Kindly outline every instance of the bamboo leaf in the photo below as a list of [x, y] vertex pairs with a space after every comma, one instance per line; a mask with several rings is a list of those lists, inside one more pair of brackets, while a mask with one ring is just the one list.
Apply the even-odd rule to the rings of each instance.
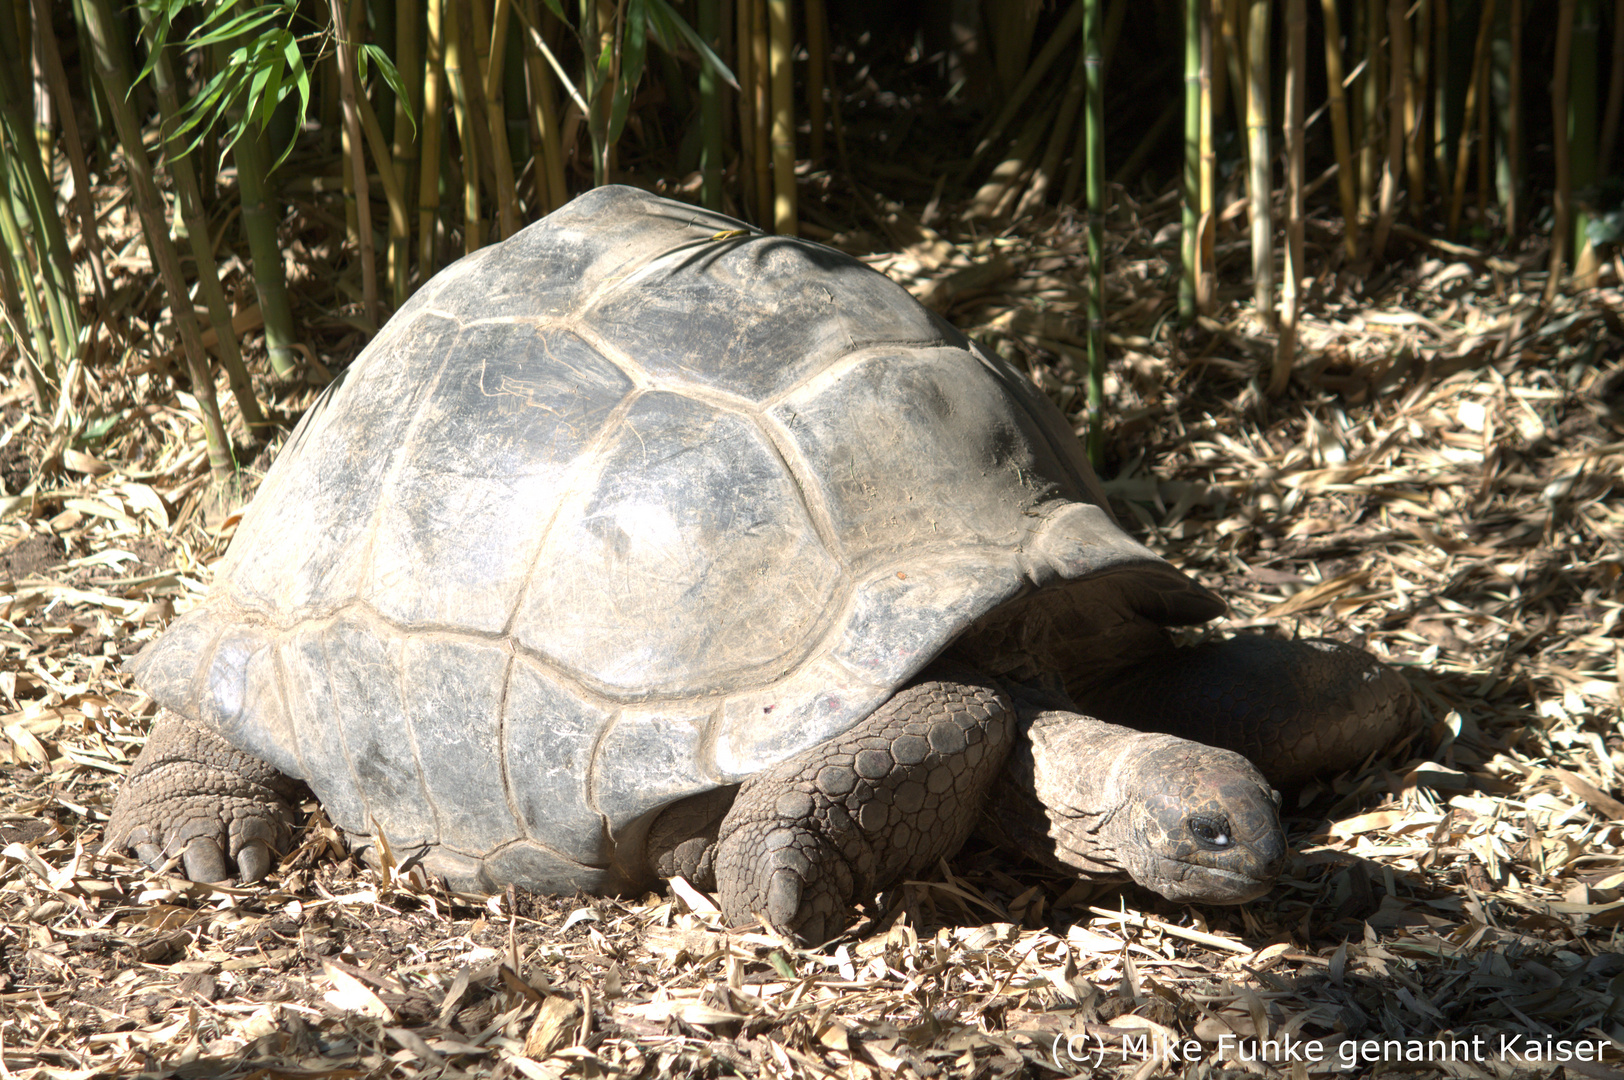
[[[364, 86], [368, 79], [368, 59], [376, 63], [380, 74], [400, 102], [409, 100], [405, 84], [394, 64], [380, 46], [373, 44], [365, 44], [360, 47], [358, 54], [358, 67], [360, 83]], [[416, 132], [416, 119], [407, 108], [405, 114]]]
[[734, 75], [709, 46], [665, 0], [646, 0], [649, 20], [663, 37], [679, 37], [698, 53], [703, 63], [735, 90], [739, 90], [739, 84]]
[[617, 82], [611, 108], [608, 140], [611, 144], [618, 139], [624, 127], [629, 107], [641, 78], [646, 58], [648, 22], [646, 16], [645, 0], [629, 0], [622, 52], [622, 74]]

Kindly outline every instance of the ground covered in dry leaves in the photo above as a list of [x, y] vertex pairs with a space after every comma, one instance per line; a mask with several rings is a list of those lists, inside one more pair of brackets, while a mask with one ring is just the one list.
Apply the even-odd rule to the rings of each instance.
[[[807, 952], [757, 928], [727, 929], [708, 899], [686, 887], [638, 898], [465, 897], [356, 866], [314, 806], [298, 849], [259, 887], [201, 887], [97, 851], [117, 780], [139, 750], [154, 706], [119, 673], [120, 663], [202, 596], [238, 519], [210, 511], [197, 403], [165, 377], [154, 301], [108, 325], [71, 410], [42, 418], [16, 383], [0, 387], [0, 732], [0, 1080], [108, 1076], [256, 1077], [969, 1076], [1624, 1075], [1624, 801], [1620, 707], [1624, 486], [1624, 301], [1615, 264], [1593, 290], [1542, 305], [1544, 253], [1497, 258], [1421, 242], [1365, 277], [1339, 264], [1334, 233], [1314, 228], [1316, 266], [1297, 374], [1287, 396], [1267, 401], [1256, 389], [1273, 344], [1241, 301], [1186, 332], [1174, 330], [1175, 199], [1138, 203], [1120, 189], [1108, 236], [1111, 348], [1108, 486], [1128, 526], [1232, 602], [1225, 626], [1357, 640], [1407, 673], [1428, 715], [1406, 744], [1287, 800], [1295, 857], [1269, 897], [1238, 908], [1182, 908], [1141, 892], [1085, 887], [972, 844], [938, 874], [883, 897], [830, 949]], [[924, 204], [897, 205], [814, 174], [810, 220], [859, 224], [811, 231], [864, 254], [1081, 413], [1083, 239], [1075, 219], [1053, 217], [1000, 234]], [[339, 366], [361, 338], [339, 317], [308, 327], [322, 366]], [[293, 239], [314, 291], [329, 290], [336, 249]], [[315, 386], [260, 384], [291, 419]], [[1220, 250], [1237, 281], [1244, 244]], [[251, 486], [273, 454], [244, 460]]]

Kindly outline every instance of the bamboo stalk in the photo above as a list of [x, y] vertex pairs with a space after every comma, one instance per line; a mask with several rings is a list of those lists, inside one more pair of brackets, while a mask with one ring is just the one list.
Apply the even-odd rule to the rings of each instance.
[[1572, 220], [1572, 176], [1569, 131], [1569, 95], [1573, 29], [1576, 12], [1576, 0], [1560, 0], [1551, 90], [1555, 171], [1555, 188], [1553, 194], [1553, 220], [1549, 269], [1544, 298], [1548, 304], [1560, 290], [1568, 257]]
[[[50, 381], [39, 365], [37, 356], [49, 357], [50, 340], [36, 306], [26, 316], [21, 309], [23, 301], [18, 289], [17, 278], [23, 276], [32, 289], [31, 277], [17, 274], [14, 268], [11, 245], [17, 240], [17, 223], [8, 200], [0, 200], [0, 233], [4, 240], [4, 257], [0, 259], [0, 311], [22, 361], [36, 413], [45, 417], [53, 412], [55, 397]], [[5, 175], [3, 160], [4, 155], [0, 155], [0, 178]], [[28, 339], [32, 335], [34, 339], [34, 351], [29, 348]]]
[[768, 0], [770, 49], [770, 86], [773, 118], [771, 131], [774, 198], [773, 230], [781, 235], [798, 236], [795, 178], [795, 131], [793, 101], [793, 43], [790, 0]]
[[1252, 260], [1254, 279], [1254, 299], [1259, 319], [1268, 330], [1275, 329], [1273, 234], [1271, 216], [1271, 155], [1269, 135], [1269, 48], [1271, 0], [1250, 0], [1247, 28], [1248, 89], [1247, 110], [1251, 220]]
[[1404, 0], [1387, 0], [1390, 49], [1388, 143], [1387, 155], [1383, 163], [1380, 191], [1380, 208], [1373, 236], [1372, 253], [1376, 260], [1382, 259], [1395, 215], [1398, 190], [1398, 170], [1403, 159], [1404, 125], [1403, 97], [1408, 78], [1409, 42]]
[[1184, 104], [1185, 142], [1181, 228], [1181, 272], [1178, 304], [1181, 323], [1192, 323], [1197, 313], [1197, 297], [1200, 272], [1198, 222], [1199, 218], [1201, 153], [1202, 149], [1202, 96], [1203, 76], [1201, 42], [1203, 0], [1184, 0], [1185, 96]]
[[[20, 46], [23, 39], [0, 34], [0, 124], [14, 154], [15, 182], [22, 197], [37, 247], [42, 297], [57, 355], [65, 362], [77, 353], [79, 332], [77, 290], [64, 228], [56, 208], [56, 187], [45, 171], [29, 105], [30, 88], [18, 77], [30, 66]], [[9, 0], [0, 0], [0, 20], [16, 24], [19, 16], [26, 19], [26, 8], [18, 8]]]
[[1051, 127], [1049, 140], [1042, 158], [1034, 173], [1030, 184], [1016, 208], [1015, 217], [1022, 217], [1037, 210], [1043, 203], [1058, 171], [1061, 160], [1077, 129], [1077, 119], [1086, 93], [1087, 81], [1085, 66], [1080, 55], [1070, 78], [1057, 115]]
[[1268, 393], [1276, 397], [1287, 388], [1295, 357], [1298, 325], [1301, 308], [1300, 286], [1303, 275], [1305, 150], [1303, 129], [1306, 110], [1307, 48], [1307, 23], [1306, 0], [1287, 0], [1285, 21], [1287, 54], [1285, 95], [1286, 113], [1284, 128], [1287, 162], [1286, 247], [1284, 279], [1282, 283], [1282, 317]]
[[1607, 102], [1601, 129], [1600, 145], [1596, 165], [1598, 172], [1602, 175], [1607, 175], [1610, 167], [1620, 125], [1621, 115], [1624, 111], [1624, 0], [1614, 0], [1612, 58]]
[[1380, 139], [1385, 127], [1382, 99], [1385, 66], [1381, 44], [1386, 37], [1381, 28], [1385, 17], [1383, 0], [1356, 0], [1362, 12], [1361, 28], [1365, 67], [1362, 77], [1361, 110], [1362, 128], [1360, 140], [1359, 211], [1362, 220], [1374, 218], [1380, 168]]
[[328, 0], [337, 45], [335, 58], [338, 65], [344, 130], [348, 143], [358, 219], [357, 237], [360, 247], [362, 287], [364, 308], [367, 320], [375, 328], [381, 325], [381, 313], [379, 305], [370, 208], [369, 182], [362, 144], [361, 125], [357, 103], [354, 45], [350, 38], [342, 0]]
[[425, 11], [424, 83], [422, 116], [423, 132], [418, 189], [418, 250], [419, 279], [426, 282], [437, 271], [436, 239], [440, 194], [440, 168], [444, 107], [442, 93], [444, 82], [444, 0], [427, 0]]
[[249, 245], [253, 268], [252, 278], [263, 316], [266, 348], [273, 370], [280, 376], [290, 376], [296, 369], [298, 352], [278, 233], [279, 217], [272, 210], [268, 200], [266, 153], [259, 133], [250, 125], [231, 148], [237, 174], [243, 229]]
[[824, 75], [828, 54], [824, 0], [805, 0], [806, 43], [809, 57], [806, 81], [806, 92], [810, 125], [810, 158], [815, 168], [821, 164], [825, 156], [826, 146], [825, 132], [826, 114], [824, 99]]
[[1450, 15], [1449, 0], [1433, 0], [1435, 23], [1434, 41], [1436, 52], [1431, 68], [1439, 74], [1434, 81], [1433, 134], [1434, 161], [1438, 192], [1452, 191], [1448, 139], [1448, 74], [1450, 70]]
[[1425, 209], [1426, 189], [1426, 165], [1423, 149], [1424, 134], [1426, 126], [1424, 104], [1428, 87], [1428, 60], [1431, 44], [1430, 0], [1417, 0], [1415, 7], [1417, 14], [1417, 25], [1412, 37], [1412, 48], [1410, 52], [1410, 75], [1406, 82], [1404, 119], [1405, 127], [1405, 153], [1410, 219], [1419, 222]]
[[1477, 159], [1478, 175], [1476, 209], [1476, 219], [1480, 226], [1486, 223], [1489, 195], [1492, 184], [1491, 173], [1491, 160], [1492, 140], [1491, 117], [1493, 106], [1491, 75], [1493, 65], [1492, 42], [1488, 60], [1480, 68], [1477, 90], [1479, 106], [1477, 113], [1478, 125], [1477, 141], [1478, 149]]
[[[363, 93], [356, 96], [356, 105], [366, 142], [371, 151], [385, 195], [390, 217], [390, 235], [392, 246], [398, 237], [402, 242], [409, 239], [409, 217], [405, 191], [395, 164], [390, 157], [390, 146], [367, 96]], [[406, 295], [405, 268], [405, 251], [403, 246], [402, 255], [402, 272], [398, 282], [391, 280], [392, 289], [397, 290], [395, 304], [404, 303]]]
[[[1464, 113], [1455, 160], [1454, 181], [1449, 208], [1448, 229], [1451, 238], [1458, 238], [1464, 203], [1472, 144], [1477, 128], [1477, 111], [1481, 107], [1487, 116], [1487, 108], [1479, 91], [1487, 68], [1495, 11], [1495, 0], [1483, 0], [1480, 24], [1473, 55], [1473, 63], [1464, 106]], [[1486, 147], [1479, 147], [1479, 157], [1487, 161]]]
[[396, 0], [396, 66], [407, 91], [406, 98], [396, 97], [394, 105], [392, 160], [400, 182], [403, 222], [396, 222], [395, 207], [391, 202], [391, 229], [387, 271], [393, 306], [398, 310], [410, 293], [411, 221], [405, 209], [415, 204], [419, 167], [418, 154], [423, 112], [424, 63], [419, 23], [422, 6], [414, 0]]
[[[496, 0], [488, 38], [482, 32], [479, 38], [485, 55], [481, 58], [485, 109], [491, 144], [491, 155], [495, 176], [495, 194], [500, 224], [500, 239], [511, 235], [519, 229], [515, 201], [516, 188], [506, 128], [506, 114], [504, 90], [504, 71], [510, 6], [507, 0]], [[470, 4], [477, 29], [484, 9], [480, 4]]]
[[1324, 42], [1328, 89], [1328, 100], [1334, 148], [1338, 165], [1338, 193], [1344, 224], [1344, 253], [1349, 260], [1356, 258], [1358, 250], [1359, 228], [1355, 166], [1350, 138], [1348, 110], [1343, 85], [1344, 79], [1340, 41], [1341, 37], [1336, 0], [1321, 0], [1324, 19]]
[[139, 122], [129, 97], [129, 80], [112, 47], [115, 23], [109, 0], [85, 0], [86, 23], [93, 42], [94, 61], [129, 168], [133, 201], [142, 222], [147, 245], [168, 296], [172, 320], [180, 336], [195, 397], [201, 412], [211, 473], [217, 482], [228, 480], [234, 469], [231, 448], [221, 418], [212, 378], [178, 256], [169, 240], [163, 201], [153, 181]]
[[525, 57], [525, 65], [532, 110], [532, 124], [539, 147], [534, 178], [538, 211], [548, 213], [564, 204], [568, 199], [559, 129], [557, 100], [553, 84], [553, 74], [540, 48], [542, 19], [536, 0], [524, 0], [527, 26]]
[[[95, 210], [91, 196], [89, 174], [72, 99], [54, 33], [48, 32], [37, 36], [42, 52], [50, 92], [61, 104], [59, 116], [62, 127], [63, 144], [74, 181], [74, 204], [79, 217], [79, 231], [92, 274], [92, 279], [98, 301], [105, 304], [111, 294], [101, 250]], [[48, 0], [33, 0], [35, 22], [50, 28], [50, 19]]]
[[[56, 378], [57, 366], [54, 361], [53, 340], [49, 320], [43, 309], [28, 256], [28, 248], [13, 206], [9, 164], [10, 154], [0, 152], [0, 232], [8, 252], [6, 309], [12, 322], [11, 327], [19, 353], [25, 356], [31, 389], [38, 409], [44, 415], [55, 400], [50, 385]], [[26, 322], [34, 337], [35, 351], [32, 357], [28, 355], [23, 328], [15, 324], [17, 302], [12, 295], [15, 291], [10, 279], [14, 276], [21, 288]]]
[[459, 135], [464, 189], [464, 253], [469, 254], [483, 246], [484, 241], [479, 190], [480, 147], [475, 128], [478, 123], [468, 93], [467, 56], [464, 19], [466, 9], [456, 0], [450, 0], [450, 7], [442, 7], [443, 65]]
[[1085, 113], [1089, 273], [1087, 308], [1088, 316], [1088, 452], [1096, 469], [1104, 464], [1104, 376], [1106, 361], [1104, 350], [1104, 278], [1103, 261], [1104, 173], [1103, 148], [1104, 126], [1104, 65], [1100, 37], [1099, 0], [1080, 0], [1084, 5], [1082, 40], [1088, 83]]
[[1506, 139], [1510, 175], [1505, 209], [1507, 242], [1514, 242], [1520, 230], [1522, 169], [1522, 111], [1521, 107], [1522, 43], [1522, 0], [1510, 0], [1509, 24], [1508, 107]]
[[741, 154], [739, 166], [741, 198], [748, 218], [759, 223], [766, 208], [757, 202], [754, 166], [756, 159], [756, 111], [753, 14], [756, 0], [738, 0], [736, 10], [737, 73], [740, 89], [738, 104]]
[[[204, 302], [215, 337], [215, 348], [247, 430], [257, 439], [268, 434], [268, 426], [254, 393], [251, 379], [242, 358], [232, 323], [232, 312], [219, 279], [209, 224], [191, 155], [187, 153], [184, 138], [173, 132], [182, 106], [167, 48], [156, 52], [152, 75], [154, 87], [167, 136], [164, 146], [165, 160], [176, 190], [197, 275], [197, 292]], [[151, 37], [156, 16], [140, 8], [148, 36], [149, 51], [156, 45]]]
[[[1590, 191], [1596, 185], [1598, 50], [1597, 46], [1600, 30], [1599, 0], [1577, 0], [1569, 81], [1570, 176], [1573, 189], [1580, 192]], [[1578, 290], [1594, 288], [1598, 282], [1599, 261], [1589, 234], [1589, 214], [1583, 202], [1574, 207], [1572, 240], [1574, 256], [1573, 287]]]
[[1244, 22], [1247, 0], [1216, 0], [1224, 6], [1221, 33], [1227, 65], [1237, 132], [1245, 127], [1247, 113], [1247, 84], [1246, 43], [1244, 29]]
[[[701, 63], [699, 77], [701, 128], [701, 203], [709, 209], [720, 211], [724, 205], [722, 188], [724, 145], [722, 98], [722, 81], [709, 64]], [[698, 34], [720, 56], [722, 17], [720, 0], [698, 0]], [[821, 93], [811, 98], [810, 82], [812, 72], [816, 71], [821, 85], [822, 59], [817, 51], [810, 54], [809, 81], [809, 97], [812, 102], [814, 158], [821, 156], [822, 136], [821, 125], [823, 113]], [[822, 0], [808, 0], [807, 15], [810, 29], [814, 5]]]
[[1026, 68], [1026, 74], [1010, 94], [987, 133], [978, 143], [972, 155], [969, 170], [973, 171], [984, 155], [1000, 141], [1008, 127], [1027, 105], [1027, 100], [1052, 67], [1065, 47], [1083, 24], [1088, 0], [1072, 0], [1071, 5], [1037, 55]]
[[1199, 123], [1199, 143], [1200, 163], [1198, 191], [1196, 301], [1198, 312], [1211, 315], [1215, 301], [1216, 199], [1217, 167], [1214, 137], [1215, 107], [1222, 99], [1215, 82], [1223, 76], [1223, 67], [1214, 59], [1214, 51], [1218, 44], [1213, 9], [1208, 5], [1206, 18], [1201, 19], [1200, 36], [1201, 69]]
[[755, 150], [754, 167], [759, 223], [763, 228], [770, 228], [774, 203], [772, 185], [772, 122], [770, 51], [766, 0], [748, 0], [751, 8], [752, 31], [750, 40], [755, 81], [752, 91], [755, 97], [753, 112], [755, 123], [754, 144]]

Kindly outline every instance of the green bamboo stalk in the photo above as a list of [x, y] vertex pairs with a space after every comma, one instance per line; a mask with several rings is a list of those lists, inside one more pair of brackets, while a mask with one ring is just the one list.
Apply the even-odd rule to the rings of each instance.
[[[722, 81], [709, 64], [701, 63], [699, 81], [702, 157], [701, 203], [709, 209], [720, 211], [723, 205], [723, 166]], [[705, 42], [720, 53], [722, 20], [720, 0], [698, 0], [698, 33]], [[814, 157], [820, 157], [822, 104], [821, 92], [812, 100]], [[809, 81], [809, 97], [811, 71], [818, 72], [820, 86], [823, 59], [814, 51], [810, 56]], [[820, 0], [808, 0], [808, 21], [812, 20], [812, 6]]]
[[1348, 109], [1343, 85], [1344, 77], [1340, 41], [1341, 37], [1336, 0], [1322, 0], [1329, 105], [1334, 148], [1338, 165], [1338, 186], [1340, 205], [1344, 222], [1344, 252], [1349, 261], [1357, 257], [1359, 236], [1356, 171], [1350, 136]]
[[[13, 153], [0, 151], [0, 231], [9, 255], [7, 271], [20, 284], [27, 326], [34, 338], [34, 353], [28, 362], [31, 389], [41, 415], [48, 414], [55, 400], [50, 385], [57, 379], [57, 366], [54, 359], [52, 333], [48, 316], [43, 309], [30, 263], [28, 246], [13, 206], [9, 160]], [[7, 296], [7, 310], [13, 321], [12, 329], [20, 354], [28, 357], [23, 327], [15, 324], [16, 302]]]
[[427, 0], [425, 15], [425, 68], [422, 116], [423, 133], [420, 177], [418, 188], [418, 237], [419, 241], [418, 268], [419, 280], [427, 282], [438, 268], [435, 253], [440, 190], [441, 142], [444, 109], [442, 90], [445, 80], [444, 73], [443, 0]]
[[154, 183], [138, 119], [129, 97], [130, 81], [113, 48], [115, 25], [110, 0], [85, 0], [86, 23], [93, 41], [94, 61], [129, 168], [135, 206], [141, 219], [149, 250], [168, 296], [172, 320], [180, 336], [195, 399], [200, 405], [211, 472], [218, 483], [230, 479], [234, 468], [231, 447], [222, 422], [207, 356], [203, 347], [179, 259], [169, 239], [163, 200]]
[[289, 301], [278, 231], [281, 216], [273, 210], [270, 200], [266, 150], [260, 133], [251, 122], [234, 144], [231, 151], [237, 174], [243, 228], [253, 265], [253, 281], [264, 322], [265, 341], [269, 360], [275, 373], [285, 377], [295, 373], [298, 360], [298, 339]]
[[1087, 305], [1088, 321], [1088, 451], [1095, 468], [1102, 468], [1104, 459], [1104, 375], [1106, 363], [1104, 348], [1104, 274], [1103, 261], [1104, 175], [1103, 145], [1104, 127], [1104, 62], [1101, 44], [1099, 0], [1078, 0], [1084, 7], [1081, 30], [1088, 85], [1085, 113], [1086, 171], [1086, 196], [1088, 215], [1089, 284]]
[[[8, 199], [4, 199], [5, 206], [0, 208], [0, 236], [3, 240], [3, 255], [0, 259], [0, 312], [22, 361], [36, 413], [41, 416], [52, 415], [55, 397], [50, 381], [40, 367], [36, 356], [49, 357], [50, 339], [37, 308], [37, 296], [31, 313], [25, 314], [12, 259], [12, 245], [17, 224]], [[30, 349], [28, 339], [34, 337], [35, 349]], [[32, 289], [31, 275], [23, 278]], [[0, 160], [0, 175], [3, 175], [3, 160]], [[43, 345], [45, 352], [35, 352]]]
[[[152, 70], [153, 83], [166, 134], [164, 146], [165, 160], [177, 193], [188, 242], [196, 269], [199, 295], [203, 299], [215, 337], [215, 351], [226, 373], [246, 429], [257, 439], [269, 433], [267, 422], [258, 404], [248, 372], [240, 352], [229, 303], [220, 282], [209, 225], [192, 158], [188, 153], [185, 138], [175, 132], [181, 105], [167, 47], [157, 52]], [[156, 46], [152, 38], [156, 16], [146, 9], [141, 9], [149, 50]]]
[[1287, 388], [1295, 358], [1298, 324], [1301, 311], [1300, 283], [1304, 273], [1304, 176], [1305, 170], [1304, 123], [1306, 111], [1307, 45], [1306, 0], [1287, 0], [1285, 21], [1287, 50], [1284, 134], [1287, 159], [1286, 250], [1282, 298], [1283, 314], [1268, 392], [1270, 396], [1277, 396]]
[[1569, 102], [1573, 34], [1577, 5], [1576, 0], [1560, 0], [1552, 84], [1552, 106], [1555, 183], [1549, 269], [1544, 298], [1549, 304], [1561, 289], [1571, 243], [1573, 181], [1572, 177]]
[[1202, 78], [1201, 33], [1203, 0], [1184, 0], [1185, 93], [1184, 108], [1185, 134], [1181, 247], [1181, 272], [1178, 304], [1180, 320], [1186, 325], [1194, 321], [1197, 311], [1196, 301], [1200, 268], [1198, 231], [1202, 140]]
[[[95, 208], [91, 197], [89, 173], [84, 153], [71, 93], [53, 32], [37, 35], [41, 46], [50, 92], [60, 104], [59, 115], [63, 136], [62, 141], [75, 183], [74, 202], [79, 218], [79, 229], [83, 245], [92, 273], [92, 279], [98, 301], [104, 304], [111, 294], [101, 250]], [[50, 18], [48, 0], [33, 0], [35, 22], [50, 27]]]
[[1275, 279], [1271, 209], [1272, 194], [1269, 103], [1270, 26], [1271, 0], [1250, 0], [1247, 30], [1248, 91], [1246, 116], [1249, 152], [1249, 191], [1251, 210], [1252, 263], [1254, 278], [1254, 300], [1259, 320], [1271, 331], [1276, 325], [1274, 302]]
[[1385, 68], [1381, 43], [1386, 38], [1381, 28], [1385, 18], [1384, 0], [1356, 0], [1360, 10], [1361, 50], [1365, 60], [1365, 69], [1361, 77], [1360, 111], [1361, 119], [1359, 173], [1359, 212], [1361, 220], [1373, 218], [1380, 166], [1380, 137], [1385, 128], [1382, 101]]
[[1217, 164], [1214, 134], [1216, 106], [1222, 99], [1217, 82], [1223, 76], [1223, 65], [1214, 57], [1214, 50], [1220, 45], [1211, 0], [1202, 0], [1207, 16], [1201, 20], [1200, 37], [1201, 70], [1199, 123], [1200, 161], [1198, 193], [1198, 233], [1196, 249], [1198, 264], [1196, 276], [1196, 302], [1199, 313], [1211, 315], [1216, 293], [1215, 282]]
[[391, 147], [385, 136], [367, 95], [359, 92], [354, 99], [366, 142], [372, 154], [385, 195], [390, 217], [390, 232], [391, 250], [398, 242], [401, 246], [399, 277], [391, 267], [390, 280], [392, 293], [396, 307], [406, 299], [407, 255], [406, 243], [409, 239], [409, 217], [404, 185], [401, 180], [400, 173], [391, 158]]
[[[0, 33], [0, 123], [14, 155], [13, 184], [20, 191], [39, 250], [39, 268], [45, 310], [51, 326], [56, 355], [64, 361], [77, 354], [79, 331], [77, 290], [64, 227], [56, 208], [56, 187], [45, 171], [30, 106], [30, 89], [20, 76], [30, 68], [20, 43], [27, 39]], [[12, 0], [0, 0], [0, 25], [18, 25], [19, 16], [26, 17], [26, 9], [16, 7]]]
[[798, 236], [795, 178], [795, 134], [792, 60], [794, 49], [790, 0], [768, 0], [769, 77], [772, 112], [771, 136], [774, 198], [773, 228], [776, 234]]

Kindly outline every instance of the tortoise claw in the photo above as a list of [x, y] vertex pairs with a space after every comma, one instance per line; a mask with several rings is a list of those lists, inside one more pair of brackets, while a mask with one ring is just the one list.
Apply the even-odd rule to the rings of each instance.
[[189, 842], [184, 852], [183, 861], [188, 879], [197, 882], [216, 882], [228, 879], [231, 875], [218, 842], [209, 837], [197, 837]]

